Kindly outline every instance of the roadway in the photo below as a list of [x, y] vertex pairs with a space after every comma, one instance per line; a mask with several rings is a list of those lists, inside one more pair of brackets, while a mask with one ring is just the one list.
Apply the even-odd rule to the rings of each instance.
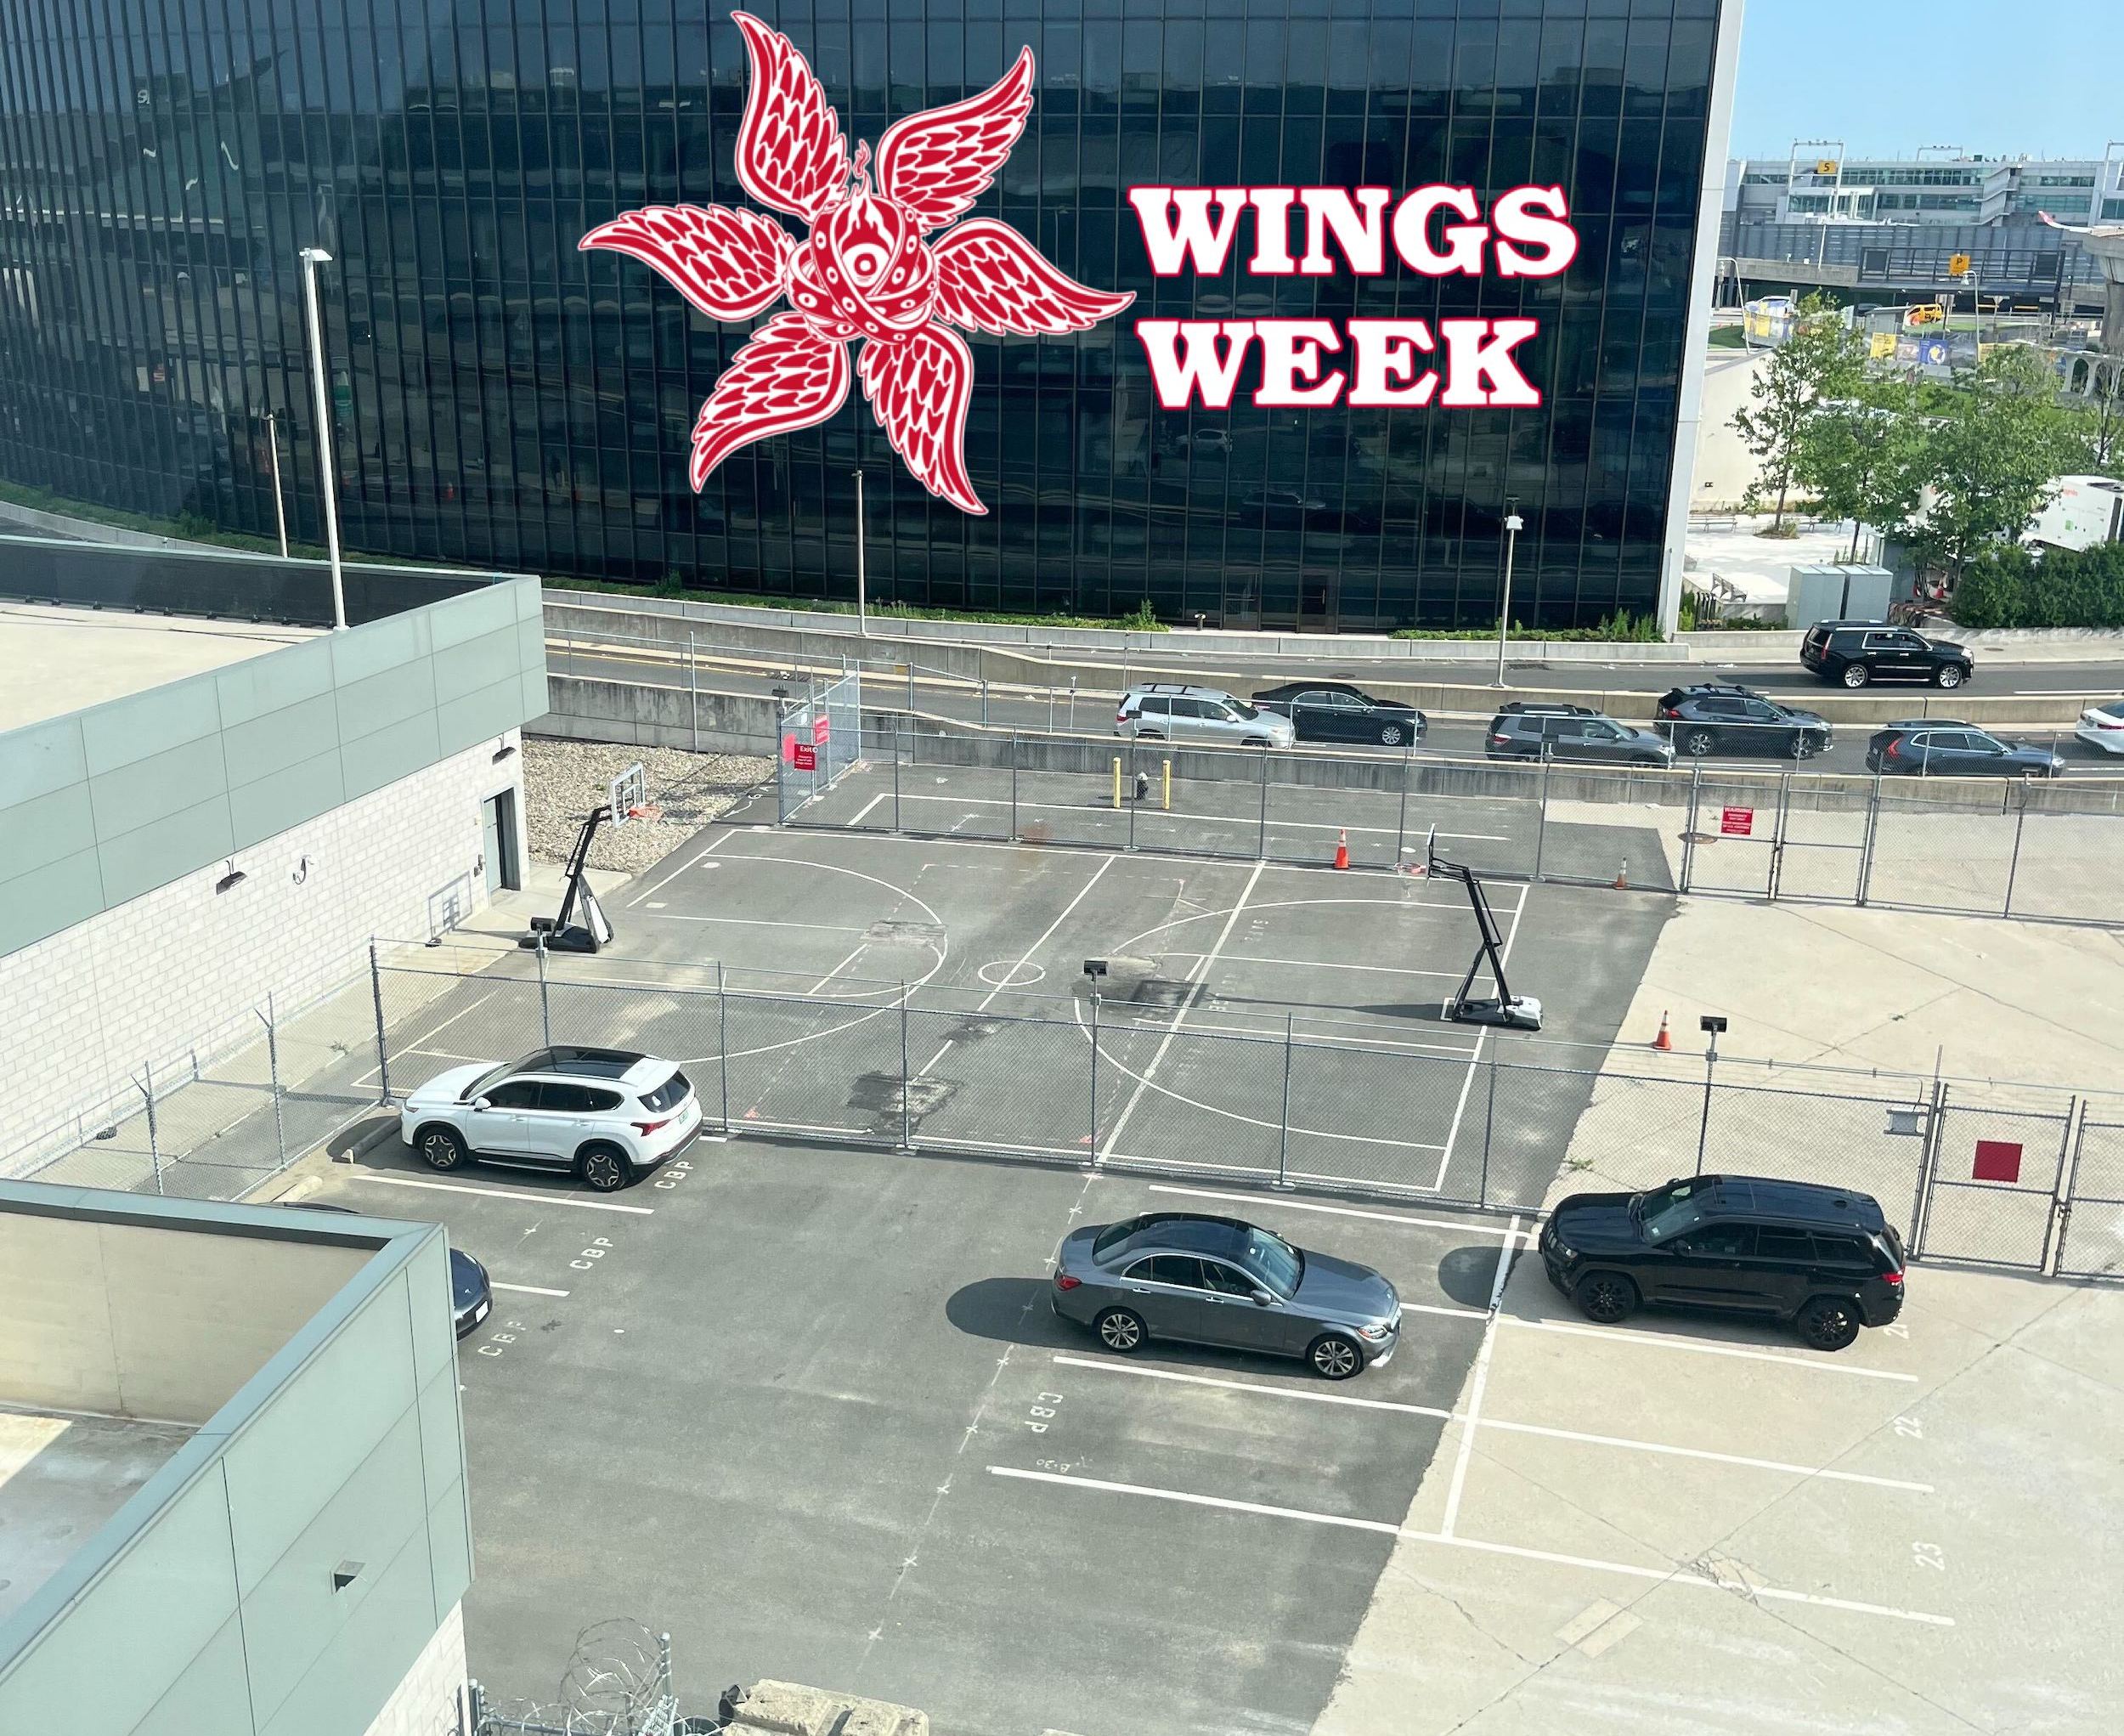
[[[1073, 709], [1066, 685], [1050, 693], [992, 685], [985, 696], [973, 681], [918, 676], [911, 710], [939, 724], [961, 724], [1033, 733], [1049, 730], [1100, 734], [1111, 731], [1121, 669], [1116, 663], [1116, 687], [1100, 692], [1079, 685]], [[1508, 664], [1508, 682], [1531, 688], [1614, 691], [1619, 682], [1647, 695], [1642, 704], [1619, 720], [1643, 725], [1652, 716], [1652, 698], [1675, 681], [1727, 679], [1802, 706], [1828, 690], [1805, 671], [1683, 664]], [[2124, 666], [2038, 664], [1981, 669], [1969, 691], [1976, 697], [2124, 693]], [[685, 687], [689, 679], [685, 658], [640, 651], [585, 651], [548, 642], [549, 668], [556, 674]], [[719, 653], [698, 658], [698, 691], [757, 698], [803, 693], [805, 674], [757, 653]], [[1494, 660], [1486, 664], [1349, 663], [1335, 665], [1342, 679], [1485, 684], [1494, 676]], [[2110, 755], [2075, 739], [2069, 727], [2045, 726], [2026, 729], [1994, 728], [2006, 738], [2054, 745], [2077, 775], [2124, 776], [2124, 755]], [[1481, 756], [1486, 745], [1488, 715], [1433, 712], [1421, 754], [1444, 757]], [[1865, 776], [1864, 755], [1872, 725], [1839, 723], [1830, 750], [1805, 763], [1809, 770]], [[879, 709], [909, 710], [904, 677], [878, 676], [871, 682], [869, 704]], [[1714, 759], [1721, 766], [1792, 767], [1788, 757], [1720, 752]], [[1291, 676], [1229, 684], [1240, 694]], [[1392, 753], [1398, 749], [1348, 744], [1359, 751]], [[815, 671], [822, 684], [835, 672], [829, 664]]]

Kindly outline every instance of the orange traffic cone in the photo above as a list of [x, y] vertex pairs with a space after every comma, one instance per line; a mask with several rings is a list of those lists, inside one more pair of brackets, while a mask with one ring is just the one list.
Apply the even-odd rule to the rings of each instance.
[[1662, 1019], [1658, 1032], [1652, 1045], [1656, 1051], [1670, 1052], [1674, 1046], [1669, 1030], [1668, 1013], [1663, 1009]]
[[1623, 859], [1613, 885], [1613, 890], [1628, 890], [1627, 867], [1627, 857]]
[[1347, 870], [1350, 864], [1347, 838], [1347, 828], [1342, 828], [1338, 834], [1338, 841], [1332, 866], [1336, 870]]

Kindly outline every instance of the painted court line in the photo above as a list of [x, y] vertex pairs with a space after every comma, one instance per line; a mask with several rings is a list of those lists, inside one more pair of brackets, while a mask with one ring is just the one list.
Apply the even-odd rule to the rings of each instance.
[[[1107, 813], [1117, 811], [1107, 803], [1042, 802], [1027, 797], [1014, 804], [1006, 799], [903, 792], [902, 803], [931, 802], [961, 807], [1015, 807], [1021, 811]], [[1233, 825], [1258, 829], [1260, 822], [1256, 815], [1229, 815], [1144, 809], [1138, 811], [1174, 823]], [[1399, 835], [1392, 828], [1279, 819], [1272, 815], [1268, 823], [1270, 829], [1342, 830], [1357, 837]], [[1513, 841], [1503, 834], [1463, 834], [1438, 832], [1439, 840], [1452, 841]]]
[[1509, 1274], [1521, 1219], [1516, 1214], [1511, 1220], [1499, 1252], [1488, 1304], [1488, 1320], [1476, 1360], [1466, 1411], [1462, 1420], [1462, 1432], [1445, 1501], [1439, 1535], [1449, 1538], [1454, 1533], [1472, 1455], [1494, 1345], [1497, 1315]]
[[[1936, 1491], [1929, 1484], [1644, 1440], [1483, 1417], [1471, 1426], [1468, 1439], [1477, 1430], [1494, 1430], [1665, 1456], [1677, 1456], [1788, 1474], [1803, 1479], [1821, 1479], [1928, 1495]], [[1057, 1353], [1051, 1359], [1055, 1365], [1269, 1397], [1396, 1413], [1470, 1423], [1466, 1414], [1422, 1405], [1294, 1388], [1175, 1371], [1132, 1363]], [[1459, 1314], [1472, 1310], [1428, 1310]]]
[[882, 801], [885, 799], [886, 792], [882, 791], [875, 795], [843, 824], [850, 829], [860, 825], [864, 817]]
[[374, 1184], [522, 1201], [535, 1204], [568, 1206], [637, 1215], [652, 1215], [653, 1208], [583, 1199], [563, 1194], [542, 1194], [428, 1181], [405, 1177], [355, 1172], [348, 1179]]
[[[1504, 1228], [1472, 1219], [1464, 1220], [1439, 1220], [1363, 1209], [1289, 1200], [1272, 1200], [1277, 1210], [1297, 1210], [1404, 1225], [1503, 1236], [1509, 1232]], [[1172, 1195], [1260, 1205], [1269, 1196], [1166, 1185], [1153, 1184], [1147, 1191]], [[1472, 1317], [1484, 1317], [1481, 1310], [1466, 1310]]]
[[1649, 1347], [1770, 1362], [1812, 1372], [1917, 1384], [1917, 1375], [1857, 1366], [1839, 1360], [1813, 1360], [1791, 1354], [1757, 1350], [1659, 1332], [1635, 1331], [1555, 1320], [1500, 1316], [1501, 1323], [1512, 1327], [1596, 1337], [1617, 1345]]
[[729, 839], [731, 833], [726, 832], [723, 835], [715, 839], [697, 854], [681, 863], [651, 885], [644, 889], [630, 902], [637, 903], [658, 892], [680, 874], [709, 856]]
[[491, 1288], [497, 1291], [530, 1294], [560, 1298], [567, 1298], [570, 1293], [568, 1290], [509, 1283], [490, 1281]]
[[1719, 1578], [1681, 1569], [1652, 1568], [1425, 1531], [1381, 1521], [1063, 1473], [991, 1465], [990, 1473], [1003, 1478], [1164, 1501], [1175, 1503], [1390, 1535], [1401, 1540], [1483, 1552], [1688, 1587], [1724, 1592], [1752, 1602], [1792, 1603], [1946, 1628], [1956, 1626], [1953, 1618], [1925, 1612]]
[[1305, 970], [1334, 970], [1398, 975], [1411, 975], [1457, 979], [1462, 973], [1459, 971], [1374, 965], [1330, 960], [1296, 960], [1252, 955], [1225, 954], [1226, 962], [1287, 967]]

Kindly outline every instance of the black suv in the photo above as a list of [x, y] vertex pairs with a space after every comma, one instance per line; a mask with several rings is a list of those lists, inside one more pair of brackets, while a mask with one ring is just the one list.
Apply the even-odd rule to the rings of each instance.
[[1799, 660], [1810, 671], [1850, 689], [1861, 688], [1873, 681], [1928, 682], [1942, 689], [1957, 688], [1974, 676], [1973, 657], [1964, 647], [1949, 641], [1929, 639], [1911, 630], [1878, 622], [1820, 622], [1808, 631], [1802, 642]]
[[1900, 1313], [1904, 1294], [1904, 1251], [1901, 1238], [1871, 1196], [1828, 1186], [1756, 1177], [1706, 1175], [1675, 1180], [1647, 1193], [1579, 1194], [1559, 1202], [1542, 1230], [1539, 1245], [1548, 1277], [1590, 1318], [1605, 1324], [1621, 1320], [1641, 1304], [1677, 1306], [1765, 1317], [1794, 1324], [1805, 1342], [1822, 1350], [1841, 1350], [1855, 1340], [1861, 1326], [1886, 1326]]
[[1788, 754], [1796, 761], [1809, 758], [1833, 744], [1833, 731], [1827, 721], [1812, 711], [1781, 704], [1744, 687], [1729, 684], [1705, 683], [1671, 688], [1658, 702], [1658, 727], [1684, 753], [1698, 757], [1725, 749], [1758, 755]]

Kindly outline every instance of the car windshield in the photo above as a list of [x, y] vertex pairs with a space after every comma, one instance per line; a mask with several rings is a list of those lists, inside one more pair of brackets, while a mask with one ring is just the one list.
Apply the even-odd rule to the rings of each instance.
[[1638, 1195], [1631, 1206], [1647, 1241], [1662, 1241], [1688, 1230], [1701, 1219], [1703, 1210], [1705, 1189], [1700, 1181], [1678, 1180], [1662, 1189]]
[[1226, 702], [1231, 710], [1244, 719], [1251, 720], [1257, 718], [1260, 715], [1257, 708], [1246, 701], [1234, 698]]
[[1286, 1297], [1296, 1293], [1302, 1273], [1304, 1257], [1297, 1249], [1271, 1232], [1257, 1228], [1248, 1229], [1245, 1262], [1251, 1271], [1266, 1281], [1272, 1289]]
[[490, 1087], [517, 1069], [515, 1063], [504, 1063], [491, 1068], [471, 1082], [464, 1089], [459, 1100], [468, 1102], [481, 1095]]

